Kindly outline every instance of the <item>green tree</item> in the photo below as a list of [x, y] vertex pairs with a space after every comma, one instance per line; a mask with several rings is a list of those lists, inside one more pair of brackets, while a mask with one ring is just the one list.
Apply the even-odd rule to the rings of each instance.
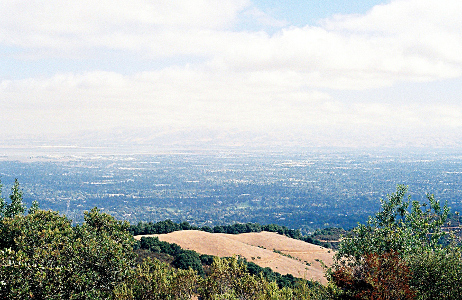
[[235, 257], [230, 258], [215, 258], [211, 266], [208, 276], [202, 280], [199, 291], [201, 298], [206, 300], [217, 299], [257, 299], [257, 296], [263, 294], [263, 283], [267, 281], [259, 277], [259, 280], [248, 273], [244, 262]]
[[177, 268], [180, 269], [186, 270], [190, 268], [197, 272], [199, 275], [203, 275], [204, 273], [201, 262], [201, 260], [197, 252], [190, 250], [183, 250], [181, 253], [176, 256], [172, 264]]
[[32, 214], [39, 210], [39, 205], [38, 201], [34, 200], [32, 203], [32, 204], [28, 211], [28, 214]]
[[22, 201], [23, 201], [23, 194], [21, 189], [20, 188], [19, 183], [17, 177], [14, 182], [14, 184], [11, 190], [10, 200], [11, 202], [9, 206], [7, 208], [5, 213], [5, 217], [12, 217], [18, 214], [24, 214], [25, 210], [25, 207]]
[[2, 284], [0, 292], [0, 299], [108, 299], [112, 297], [114, 288], [127, 278], [130, 270], [134, 266], [133, 238], [128, 232], [128, 223], [114, 220], [110, 215], [100, 213], [96, 208], [85, 214], [85, 223], [77, 226], [72, 226], [72, 222], [64, 216], [60, 216], [57, 212], [38, 210], [31, 214], [25, 216], [20, 214], [10, 218], [5, 218], [0, 221], [0, 234], [2, 238], [0, 248], [0, 280]]
[[0, 179], [0, 220], [4, 218], [6, 208], [7, 204], [2, 196], [3, 193], [2, 192], [3, 186]]
[[353, 235], [344, 239], [339, 248], [337, 258], [353, 258], [357, 261], [366, 255], [372, 253], [380, 254], [392, 251], [395, 251], [403, 255], [408, 255], [414, 253], [420, 253], [422, 249], [437, 249], [442, 247], [440, 243], [441, 238], [445, 236], [442, 228], [447, 218], [450, 209], [445, 205], [442, 208], [439, 201], [435, 199], [433, 195], [427, 195], [428, 204], [410, 200], [410, 195], [407, 194], [408, 186], [398, 185], [395, 193], [388, 195], [386, 200], [381, 199], [381, 210], [374, 216], [369, 218], [366, 225], [361, 224], [353, 230]]
[[413, 275], [411, 279], [410, 284], [418, 291], [419, 299], [429, 300], [434, 299], [459, 299], [462, 294], [462, 255], [460, 247], [452, 246], [441, 249], [430, 251], [422, 251], [421, 253], [411, 256], [407, 259]]
[[289, 300], [329, 299], [325, 289], [317, 285], [311, 285], [306, 281], [301, 281], [293, 288], [286, 287], [280, 288], [275, 281], [268, 281], [261, 276], [257, 276], [249, 274], [246, 268], [244, 261], [235, 257], [230, 258], [215, 258], [209, 272], [205, 278], [201, 279], [198, 290], [201, 299], [208, 300], [216, 300], [220, 299], [227, 300]]
[[2, 219], [6, 217], [10, 218], [16, 215], [20, 214], [24, 214], [25, 210], [25, 207], [23, 203], [23, 194], [20, 188], [18, 180], [19, 179], [15, 179], [14, 184], [11, 190], [10, 199], [10, 204], [8, 204], [2, 196], [2, 188], [3, 186], [0, 181], [0, 218]]
[[156, 259], [152, 260], [148, 258], [142, 263], [130, 271], [130, 276], [128, 280], [118, 285], [114, 290], [115, 299], [134, 300], [190, 300], [195, 293], [194, 292], [197, 286], [198, 277], [195, 271], [191, 269], [185, 270], [175, 270], [166, 264], [161, 262]]
[[[378, 287], [400, 286], [403, 292], [409, 284], [410, 292], [405, 295], [411, 295], [415, 290], [417, 299], [459, 299], [462, 285], [462, 269], [461, 250], [442, 229], [448, 215], [449, 209], [446, 205], [442, 206], [432, 195], [427, 195], [428, 203], [421, 203], [411, 200], [406, 186], [398, 185], [396, 192], [387, 196], [387, 200], [381, 200], [381, 209], [375, 216], [370, 217], [366, 225], [361, 224], [353, 230], [353, 235], [342, 240], [336, 258], [336, 262], [329, 273], [330, 277], [347, 295], [349, 288], [339, 283], [344, 282], [349, 278], [355, 282], [371, 284], [367, 291], [377, 291]], [[382, 266], [366, 276], [353, 270], [371, 270], [372, 258]], [[385, 298], [364, 298], [368, 299], [387, 299]], [[404, 269], [410, 271], [401, 274]]]

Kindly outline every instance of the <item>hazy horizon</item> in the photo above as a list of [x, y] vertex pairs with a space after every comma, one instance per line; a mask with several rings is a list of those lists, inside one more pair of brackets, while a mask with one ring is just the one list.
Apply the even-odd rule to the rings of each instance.
[[443, 148], [460, 149], [462, 145], [462, 6], [458, 1], [403, 0], [385, 1], [374, 0], [355, 2], [343, 0], [299, 2], [250, 0], [128, 1], [28, 2], [22, 0], [5, 2], [0, 8], [0, 108], [0, 146], [59, 146], [98, 147], [106, 145], [133, 147], [251, 147], [334, 147]]

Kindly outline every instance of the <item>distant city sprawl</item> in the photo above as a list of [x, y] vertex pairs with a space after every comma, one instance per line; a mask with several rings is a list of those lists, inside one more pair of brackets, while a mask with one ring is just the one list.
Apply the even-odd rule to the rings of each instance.
[[446, 201], [453, 212], [461, 209], [460, 190], [462, 175], [462, 156], [444, 152], [434, 153], [336, 150], [316, 150], [302, 153], [272, 153], [223, 151], [209, 152], [193, 151], [178, 153], [143, 155], [100, 155], [46, 156], [28, 161], [0, 161], [1, 180], [7, 185], [17, 177], [22, 184], [25, 202], [29, 204], [34, 200], [40, 201], [42, 208], [58, 210], [78, 222], [83, 212], [96, 206], [120, 219], [128, 220], [133, 224], [140, 221], [157, 221], [170, 219], [176, 222], [187, 221], [197, 226], [230, 224], [236, 222], [256, 222], [264, 224], [273, 223], [308, 232], [318, 228], [334, 226], [352, 228], [378, 208], [377, 198], [382, 198], [399, 183], [411, 186], [410, 194], [417, 200], [423, 200], [428, 192]]

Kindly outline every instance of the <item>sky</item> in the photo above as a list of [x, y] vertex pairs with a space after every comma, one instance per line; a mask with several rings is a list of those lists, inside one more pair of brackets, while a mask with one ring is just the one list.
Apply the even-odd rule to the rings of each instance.
[[450, 0], [393, 0], [389, 1], [313, 0], [309, 1], [257, 0], [191, 0], [147, 1], [143, 0], [57, 1], [5, 0], [0, 6], [0, 143], [52, 143], [96, 145], [103, 140], [123, 144], [146, 144], [185, 145], [193, 143], [207, 145], [271, 145], [365, 147], [462, 147], [462, 2]]

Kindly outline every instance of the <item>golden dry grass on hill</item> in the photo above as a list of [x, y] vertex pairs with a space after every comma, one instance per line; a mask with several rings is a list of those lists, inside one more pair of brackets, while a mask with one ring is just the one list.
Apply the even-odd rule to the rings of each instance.
[[[334, 254], [332, 250], [297, 240], [275, 233], [270, 232], [246, 233], [237, 235], [218, 233], [210, 233], [202, 231], [190, 230], [172, 232], [168, 234], [156, 235], [150, 236], [157, 236], [159, 240], [178, 244], [184, 249], [188, 249], [193, 250], [201, 254], [207, 254], [222, 257], [226, 257], [237, 255], [244, 257], [249, 261], [253, 262], [262, 267], [270, 267], [272, 270], [281, 274], [291, 274], [297, 277], [316, 280], [322, 283], [327, 283], [324, 275], [324, 271], [319, 260], [328, 266], [332, 264]], [[135, 238], [139, 239], [143, 236], [136, 236]]]

